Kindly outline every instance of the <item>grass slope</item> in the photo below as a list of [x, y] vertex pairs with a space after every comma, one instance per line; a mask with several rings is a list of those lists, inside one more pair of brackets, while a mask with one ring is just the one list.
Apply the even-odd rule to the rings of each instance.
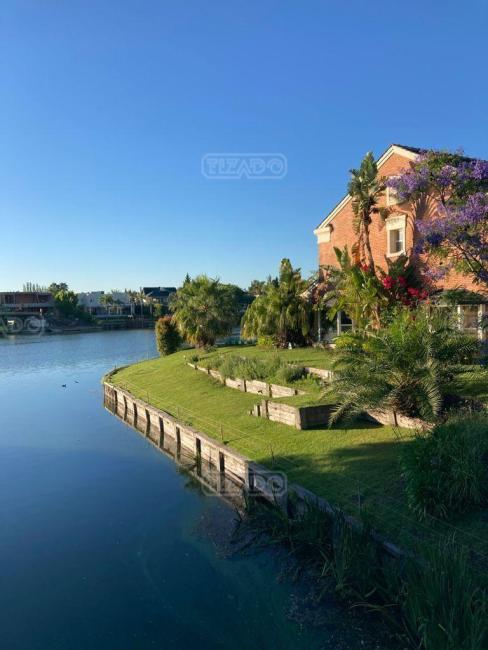
[[[111, 381], [140, 398], [220, 440], [254, 460], [268, 467], [286, 472], [289, 480], [300, 484], [353, 514], [358, 512], [359, 501], [362, 510], [378, 528], [397, 541], [410, 544], [413, 533], [424, 538], [432, 533], [433, 522], [428, 526], [417, 524], [406, 508], [399, 465], [399, 455], [402, 445], [408, 444], [412, 437], [411, 432], [362, 422], [349, 429], [334, 428], [302, 431], [263, 419], [250, 416], [249, 412], [261, 397], [228, 388], [204, 374], [189, 367], [186, 363], [193, 352], [187, 350], [170, 356], [138, 363], [115, 373]], [[293, 361], [326, 368], [331, 356], [322, 350], [286, 350], [281, 352]], [[476, 537], [466, 537], [474, 543], [484, 531], [476, 517], [456, 527], [459, 535], [473, 533]], [[225, 353], [263, 354], [258, 348], [232, 348], [219, 351]], [[439, 523], [438, 529], [452, 532], [452, 526]]]

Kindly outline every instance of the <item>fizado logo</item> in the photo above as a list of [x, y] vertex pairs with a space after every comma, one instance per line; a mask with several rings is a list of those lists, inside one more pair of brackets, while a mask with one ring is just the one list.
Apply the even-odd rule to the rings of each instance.
[[44, 332], [45, 328], [45, 320], [36, 316], [32, 316], [24, 318], [13, 316], [2, 316], [0, 319], [0, 334], [4, 335], [25, 333], [32, 334], [40, 334]]
[[271, 180], [282, 179], [287, 173], [287, 159], [283, 154], [275, 153], [245, 153], [241, 154], [231, 153], [210, 153], [203, 156], [201, 163], [202, 174], [206, 179], [227, 180], [238, 180], [243, 178], [253, 180]]
[[277, 498], [285, 496], [287, 492], [287, 478], [284, 473], [276, 471], [262, 471], [253, 475], [249, 493], [254, 496], [264, 496], [270, 498]]

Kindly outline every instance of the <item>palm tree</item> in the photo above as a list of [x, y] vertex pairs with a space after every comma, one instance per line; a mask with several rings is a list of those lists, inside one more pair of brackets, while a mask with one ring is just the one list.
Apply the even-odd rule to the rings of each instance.
[[334, 248], [339, 267], [331, 267], [328, 271], [328, 285], [323, 297], [323, 302], [329, 304], [328, 316], [331, 320], [341, 312], [345, 312], [350, 318], [354, 329], [364, 330], [371, 327], [378, 328], [380, 324], [380, 318], [381, 308], [386, 306], [386, 299], [382, 293], [380, 283], [376, 275], [368, 268], [363, 268], [353, 262], [346, 246], [343, 250]]
[[193, 279], [186, 281], [173, 297], [171, 301], [170, 307], [173, 312], [173, 319], [177, 325], [180, 332], [187, 341], [199, 347], [205, 347], [213, 345], [218, 337], [229, 334], [238, 317], [238, 306], [233, 293], [229, 291], [227, 286], [222, 284], [216, 279], [212, 279], [204, 275], [200, 275]]
[[372, 152], [368, 152], [362, 161], [359, 169], [350, 169], [351, 177], [347, 190], [352, 198], [352, 207], [354, 215], [353, 225], [358, 238], [358, 247], [360, 257], [366, 260], [371, 272], [375, 273], [375, 266], [371, 246], [369, 229], [372, 222], [372, 216], [380, 211], [377, 205], [378, 199], [383, 195], [385, 188], [385, 183], [383, 179], [378, 177], [378, 169]]
[[274, 280], [268, 280], [261, 295], [257, 297], [247, 310], [243, 319], [243, 332], [245, 336], [271, 338], [277, 346], [284, 347], [289, 343], [302, 343], [309, 330], [311, 306], [305, 296], [307, 284], [301, 277], [300, 269], [293, 269], [289, 259], [285, 258], [281, 261], [279, 278]]
[[111, 309], [115, 302], [112, 294], [108, 293], [109, 294], [102, 294], [100, 297], [100, 304], [104, 305], [107, 308], [109, 316], [111, 313]]
[[443, 396], [456, 371], [457, 364], [473, 355], [478, 345], [476, 340], [461, 333], [444, 315], [437, 313], [431, 314], [424, 308], [416, 311], [400, 310], [388, 325], [378, 330], [354, 332], [341, 335], [336, 341], [336, 357], [333, 364], [334, 378], [327, 392], [337, 405], [330, 418], [331, 424], [345, 416], [357, 414], [368, 409], [390, 410], [397, 414], [433, 420], [439, 413], [443, 404]]

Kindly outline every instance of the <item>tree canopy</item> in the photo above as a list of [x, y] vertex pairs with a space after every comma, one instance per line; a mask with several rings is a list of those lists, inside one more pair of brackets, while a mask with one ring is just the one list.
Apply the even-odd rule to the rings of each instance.
[[303, 294], [306, 290], [306, 283], [302, 278], [300, 269], [294, 269], [289, 259], [285, 258], [281, 261], [279, 278], [268, 280], [262, 292], [248, 308], [243, 317], [243, 334], [248, 337], [270, 339], [276, 346], [285, 347], [288, 343], [303, 344], [310, 328], [310, 314], [311, 306]]
[[171, 309], [173, 313], [173, 318], [182, 336], [190, 343], [200, 347], [213, 345], [218, 337], [229, 334], [233, 325], [237, 322], [238, 306], [236, 292], [216, 279], [212, 279], [204, 275], [200, 275], [193, 279], [187, 280], [171, 299]]
[[388, 180], [388, 185], [394, 189], [401, 201], [411, 201], [416, 211], [418, 236], [416, 252], [429, 255], [431, 260], [439, 263], [431, 272], [433, 279], [440, 279], [451, 269], [472, 274], [475, 282], [488, 286], [488, 161], [469, 159], [460, 154], [445, 152], [426, 151], [401, 174]]
[[63, 316], [73, 316], [78, 315], [79, 311], [78, 304], [78, 298], [76, 294], [72, 291], [68, 289], [60, 289], [54, 294], [54, 298], [56, 307]]

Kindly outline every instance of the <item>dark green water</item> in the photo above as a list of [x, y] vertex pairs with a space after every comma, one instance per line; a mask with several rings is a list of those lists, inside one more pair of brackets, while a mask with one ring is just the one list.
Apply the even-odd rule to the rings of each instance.
[[103, 408], [100, 379], [107, 369], [154, 355], [153, 334], [145, 330], [79, 335], [0, 339], [0, 647], [4, 650], [138, 650], [157, 648], [241, 649], [280, 648], [365, 648], [344, 609], [331, 602], [322, 627], [300, 625], [286, 616], [291, 604], [301, 596], [289, 582], [278, 582], [283, 556], [266, 550], [247, 555], [227, 557], [214, 540], [232, 528], [235, 515], [231, 508], [216, 498], [200, 494], [172, 462], [131, 429]]

